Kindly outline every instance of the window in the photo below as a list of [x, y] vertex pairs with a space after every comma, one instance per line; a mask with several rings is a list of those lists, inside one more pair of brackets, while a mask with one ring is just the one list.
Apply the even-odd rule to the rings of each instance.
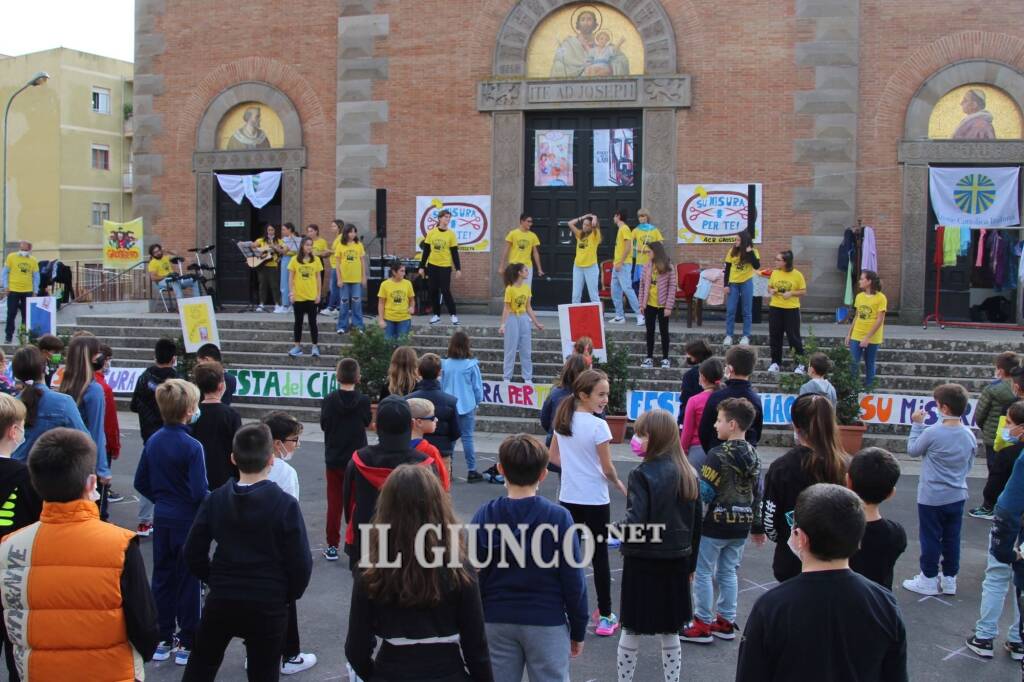
[[92, 169], [109, 170], [110, 168], [110, 156], [109, 147], [105, 145], [97, 145], [93, 144], [91, 148], [92, 158]]
[[91, 225], [96, 226], [102, 226], [103, 222], [110, 219], [110, 203], [94, 202], [93, 201], [91, 210], [92, 216], [91, 221]]
[[93, 112], [104, 114], [110, 114], [110, 90], [104, 88], [92, 87], [92, 108]]

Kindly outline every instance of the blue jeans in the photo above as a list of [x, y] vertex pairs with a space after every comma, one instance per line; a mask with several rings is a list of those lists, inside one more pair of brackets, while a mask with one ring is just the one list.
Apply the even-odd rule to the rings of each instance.
[[623, 263], [619, 271], [612, 269], [611, 276], [611, 296], [616, 318], [620, 318], [624, 317], [624, 312], [622, 296], [625, 295], [634, 313], [641, 316], [640, 306], [637, 296], [632, 287], [632, 265]]
[[734, 331], [735, 319], [737, 304], [742, 298], [743, 330], [743, 336], [749, 336], [751, 332], [753, 296], [753, 280], [751, 279], [739, 284], [734, 283], [728, 284], [729, 290], [726, 305], [726, 336], [732, 336]]
[[[695, 617], [707, 623], [714, 622], [716, 613], [731, 623], [736, 620], [737, 597], [737, 580], [736, 571], [742, 559], [746, 538], [734, 539], [719, 539], [706, 537], [701, 538], [693, 586]], [[719, 595], [715, 611], [711, 611], [714, 594], [712, 580], [713, 576], [718, 585]]]
[[288, 307], [292, 305], [290, 298], [290, 293], [289, 272], [288, 268], [293, 256], [283, 256], [280, 260], [280, 288], [282, 296], [282, 305]]
[[466, 461], [468, 471], [476, 471], [476, 458], [474, 441], [475, 421], [475, 412], [470, 412], [465, 414], [459, 414], [457, 418], [461, 434], [460, 441], [462, 445]]
[[362, 284], [358, 283], [345, 283], [340, 286], [340, 311], [336, 328], [338, 332], [345, 331], [349, 326], [349, 317], [351, 311], [352, 326], [359, 329], [364, 329], [362, 306]]
[[338, 309], [340, 304], [340, 288], [337, 282], [337, 274], [335, 270], [332, 270], [329, 274], [329, 295], [327, 307], [334, 310]]
[[408, 335], [411, 328], [411, 319], [397, 322], [385, 321], [385, 331], [384, 329], [385, 338], [392, 339], [398, 339], [403, 336]]
[[[1013, 589], [1013, 570], [1010, 565], [1001, 563], [994, 558], [991, 554], [987, 553], [988, 560], [982, 585], [980, 617], [976, 624], [975, 636], [981, 639], [995, 639], [999, 633], [999, 622], [1003, 609], [1007, 592]], [[1013, 605], [1014, 621], [1007, 633], [1007, 640], [1011, 642], [1020, 642], [1020, 614], [1016, 599], [1011, 596], [1011, 601]]]
[[599, 302], [598, 289], [599, 267], [596, 263], [594, 266], [584, 267], [573, 266], [572, 281], [572, 303], [582, 303], [583, 286], [585, 282], [587, 288], [590, 302]]
[[866, 349], [862, 349], [860, 342], [851, 339], [850, 344], [850, 350], [852, 358], [852, 371], [856, 373], [859, 372], [860, 359], [863, 357], [865, 362], [865, 388], [871, 389], [874, 381], [876, 370], [876, 355], [880, 344], [869, 344]]
[[918, 504], [920, 545], [921, 550], [920, 565], [921, 572], [925, 577], [933, 578], [938, 574], [940, 557], [943, 576], [949, 577], [958, 575], [960, 555], [961, 531], [965, 501], [953, 503], [937, 506]]

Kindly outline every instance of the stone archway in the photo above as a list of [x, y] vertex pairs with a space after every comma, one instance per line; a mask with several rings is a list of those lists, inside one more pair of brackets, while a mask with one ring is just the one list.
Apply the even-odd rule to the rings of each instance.
[[[526, 78], [527, 49], [532, 35], [545, 18], [553, 12], [579, 0], [520, 0], [509, 11], [497, 34], [493, 60], [493, 78], [479, 83], [477, 97], [478, 111], [492, 113], [492, 218], [494, 225], [504, 230], [516, 225], [523, 206], [525, 130], [524, 112], [534, 110], [631, 108], [643, 110], [643, 133], [642, 202], [674, 230], [676, 187], [677, 109], [691, 106], [691, 78], [677, 72], [677, 49], [675, 35], [669, 16], [659, 0], [605, 0], [599, 3], [616, 9], [628, 18], [640, 34], [644, 48], [644, 75], [562, 80], [530, 80]], [[502, 289], [500, 278], [492, 278], [491, 306], [500, 310]], [[492, 254], [492, 272], [497, 272], [502, 249], [493, 249]], [[495, 241], [505, 238], [503, 233], [495, 233]]]
[[1024, 74], [1009, 65], [992, 60], [967, 60], [946, 66], [925, 80], [908, 105], [904, 123], [904, 138], [899, 144], [898, 162], [903, 165], [901, 277], [900, 322], [917, 325], [923, 317], [926, 305], [924, 298], [926, 265], [924, 248], [907, 248], [919, 243], [928, 218], [928, 167], [930, 163], [968, 164], [991, 163], [1020, 163], [1024, 156], [1024, 140], [965, 141], [957, 140], [928, 140], [928, 124], [932, 110], [941, 97], [954, 88], [973, 83], [989, 84], [1005, 91], [1017, 104], [1020, 110], [1024, 112]]
[[[278, 88], [264, 82], [244, 82], [228, 87], [211, 100], [200, 120], [196, 130], [193, 170], [196, 175], [196, 245], [203, 245], [215, 242], [214, 226], [216, 209], [214, 171], [279, 167], [282, 171], [282, 221], [302, 225], [302, 170], [306, 165], [306, 150], [304, 146], [301, 121], [297, 110], [290, 98]], [[216, 129], [226, 113], [237, 104], [250, 101], [259, 102], [273, 109], [281, 120], [284, 136], [283, 148], [247, 150], [216, 150]]]

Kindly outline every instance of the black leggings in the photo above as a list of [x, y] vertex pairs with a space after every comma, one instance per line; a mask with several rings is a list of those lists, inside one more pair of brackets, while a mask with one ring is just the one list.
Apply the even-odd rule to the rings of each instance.
[[799, 308], [788, 309], [769, 306], [769, 334], [771, 361], [779, 365], [782, 361], [782, 347], [783, 333], [786, 336], [790, 349], [798, 355], [802, 355], [804, 351], [800, 331], [801, 317]]
[[456, 304], [451, 292], [451, 285], [452, 267], [442, 267], [428, 264], [426, 271], [428, 282], [428, 292], [434, 314], [439, 316], [441, 312], [441, 298], [443, 297], [446, 308], [449, 315], [456, 315]]
[[[594, 582], [597, 595], [598, 609], [601, 616], [607, 616], [612, 613], [611, 582], [607, 541], [608, 527], [610, 520], [610, 504], [598, 505], [589, 505], [561, 502], [562, 506], [569, 511], [575, 524], [582, 524], [588, 528], [595, 539], [595, 549], [592, 562], [594, 573]], [[598, 542], [595, 538], [602, 538]]]
[[648, 305], [645, 308], [644, 314], [646, 326], [646, 337], [647, 357], [652, 359], [653, 355], [654, 344], [655, 322], [658, 323], [661, 338], [662, 354], [666, 360], [669, 356], [669, 321], [664, 309], [660, 307], [653, 307]]
[[1007, 485], [1012, 472], [1014, 460], [1006, 455], [1001, 455], [994, 450], [992, 445], [985, 444], [986, 455], [987, 477], [983, 492], [983, 506], [989, 509], [993, 509], [997, 499]]
[[310, 329], [311, 338], [314, 345], [318, 344], [317, 305], [314, 301], [296, 301], [293, 303], [294, 325], [294, 342], [298, 345], [301, 341], [302, 335], [303, 315], [307, 316]]

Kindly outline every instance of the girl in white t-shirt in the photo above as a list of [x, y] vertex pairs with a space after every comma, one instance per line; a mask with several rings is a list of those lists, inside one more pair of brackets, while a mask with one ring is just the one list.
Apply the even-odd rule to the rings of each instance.
[[593, 559], [594, 578], [598, 601], [598, 621], [595, 633], [600, 636], [613, 636], [619, 626], [617, 617], [612, 611], [610, 576], [607, 541], [610, 512], [609, 482], [625, 496], [627, 490], [618, 477], [611, 459], [610, 447], [611, 435], [607, 422], [594, 414], [603, 412], [608, 401], [609, 387], [607, 376], [602, 371], [586, 370], [573, 382], [571, 398], [563, 399], [557, 409], [553, 424], [554, 436], [550, 450], [550, 461], [562, 468], [559, 500], [571, 514], [575, 523], [586, 525], [596, 544]]

